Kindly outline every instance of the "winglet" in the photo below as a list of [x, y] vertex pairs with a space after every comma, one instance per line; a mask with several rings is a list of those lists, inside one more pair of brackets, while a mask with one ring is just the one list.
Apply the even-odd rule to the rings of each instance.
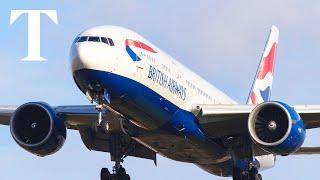
[[276, 26], [272, 26], [270, 34], [263, 53], [253, 84], [248, 98], [247, 104], [257, 105], [263, 102], [271, 100], [270, 99], [272, 86], [274, 70], [276, 58], [276, 54], [278, 43], [279, 31], [277, 27]]

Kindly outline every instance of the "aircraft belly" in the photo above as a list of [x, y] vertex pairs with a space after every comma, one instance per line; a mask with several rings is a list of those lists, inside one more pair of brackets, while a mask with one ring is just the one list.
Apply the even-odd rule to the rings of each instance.
[[82, 69], [74, 72], [74, 77], [77, 84], [82, 91], [85, 93], [89, 85], [98, 84], [105, 88], [110, 95], [111, 106], [130, 120], [151, 132], [144, 136], [143, 134], [137, 137], [132, 137], [138, 140], [143, 144], [148, 147], [171, 159], [179, 161], [200, 164], [205, 164], [220, 163], [230, 159], [229, 155], [226, 149], [208, 139], [197, 124], [195, 116], [190, 112], [181, 109], [152, 90], [136, 81], [129, 78], [108, 72], [86, 69]]
[[206, 148], [192, 140], [184, 137], [173, 135], [163, 133], [159, 132], [159, 133], [152, 135], [148, 134], [148, 136], [138, 137], [134, 138], [148, 147], [157, 151], [161, 155], [174, 160], [184, 162], [200, 164], [206, 164], [217, 163], [217, 158]]

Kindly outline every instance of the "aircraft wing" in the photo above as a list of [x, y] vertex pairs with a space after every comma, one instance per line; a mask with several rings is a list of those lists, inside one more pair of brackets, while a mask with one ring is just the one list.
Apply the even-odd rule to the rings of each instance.
[[293, 154], [298, 155], [307, 155], [305, 154], [309, 155], [316, 154], [320, 154], [320, 147], [301, 147], [298, 151]]
[[[99, 132], [94, 129], [96, 121], [98, 117], [98, 113], [93, 105], [83, 105], [77, 106], [58, 106], [53, 108], [59, 117], [63, 119], [68, 129], [78, 130], [80, 134], [82, 140], [86, 147], [90, 150], [101, 151], [106, 152], [110, 152], [110, 142], [112, 137], [108, 134]], [[142, 145], [123, 133], [119, 133], [123, 141], [130, 145], [132, 149], [128, 155], [130, 156], [148, 159], [156, 161], [156, 153]], [[11, 117], [14, 112], [19, 106], [5, 105], [0, 106], [0, 124], [5, 125], [9, 125]], [[119, 118], [119, 115], [114, 112], [110, 112], [105, 114], [104, 118]]]
[[8, 125], [10, 124], [10, 120], [11, 116], [18, 106], [6, 105], [2, 105], [4, 106], [0, 106], [0, 124], [4, 125]]
[[[199, 104], [194, 107], [193, 113], [197, 115], [199, 122], [201, 126], [212, 138], [216, 138], [231, 135], [242, 134], [248, 132], [247, 123], [250, 112], [254, 109], [255, 105], [241, 105], [235, 104], [225, 105], [217, 104], [219, 105], [205, 104]], [[320, 105], [296, 105], [292, 107], [299, 113], [305, 124], [305, 128], [308, 129], [320, 127]]]
[[[77, 126], [91, 126], [96, 120], [98, 116], [98, 113], [93, 105], [77, 105], [73, 106], [61, 106], [53, 107], [53, 108], [58, 115], [64, 120], [66, 125], [69, 129], [73, 129], [78, 130]], [[9, 125], [11, 116], [14, 112], [19, 106], [11, 105], [3, 105], [1, 106], [0, 107], [0, 124], [5, 125]]]
[[[246, 133], [248, 132], [247, 123], [250, 112], [254, 109], [255, 105], [222, 105], [200, 104], [195, 106], [193, 113], [197, 115], [200, 125], [211, 138], [216, 138]], [[58, 106], [53, 108], [59, 116], [65, 121], [66, 126], [70, 129], [78, 130], [84, 143], [88, 149], [92, 150], [108, 152], [109, 148], [108, 143], [104, 143], [109, 141], [109, 137], [100, 133], [96, 133], [92, 128], [98, 116], [94, 106], [90, 105], [85, 105], [81, 106]], [[306, 129], [308, 129], [320, 127], [320, 105], [299, 105], [293, 106], [304, 121]], [[9, 125], [11, 116], [18, 106], [4, 105], [6, 106], [0, 106], [0, 124]], [[136, 147], [135, 154], [131, 154], [131, 156], [145, 158], [155, 160], [155, 153], [136, 142], [134, 142], [134, 146]], [[295, 154], [320, 154], [320, 147], [303, 147]], [[130, 142], [130, 138], [125, 137], [126, 141]], [[112, 112], [110, 116], [116, 116]], [[265, 155], [265, 152], [260, 153]]]
[[[199, 123], [206, 133], [212, 138], [217, 138], [221, 137], [234, 136], [243, 134], [248, 133], [248, 127], [247, 123], [249, 116], [250, 112], [254, 109], [255, 105], [239, 105], [235, 104], [229, 105], [219, 105], [201, 104], [197, 104], [192, 112], [199, 118]], [[295, 105], [294, 108], [299, 114], [303, 120], [305, 125], [306, 129], [316, 128], [320, 127], [320, 105]], [[320, 147], [301, 147], [295, 154], [299, 155], [302, 154], [320, 154]], [[255, 155], [264, 155], [268, 153], [261, 149], [256, 146], [255, 149]]]

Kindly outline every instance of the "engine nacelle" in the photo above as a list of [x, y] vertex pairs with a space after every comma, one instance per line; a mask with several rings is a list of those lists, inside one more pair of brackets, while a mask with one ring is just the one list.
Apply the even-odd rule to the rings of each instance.
[[52, 154], [58, 151], [63, 145], [65, 141], [66, 137], [66, 129], [65, 125], [63, 121], [56, 113], [51, 106], [45, 103], [41, 102], [31, 102], [22, 105], [16, 109], [14, 113], [11, 118], [10, 125], [10, 129], [12, 136], [17, 143], [23, 148], [33, 154], [40, 156], [44, 156]]
[[272, 154], [267, 155], [257, 156], [254, 159], [254, 163], [256, 163], [258, 168], [260, 169], [258, 170], [264, 170], [269, 169], [275, 166], [276, 160], [276, 156]]
[[248, 123], [248, 127], [250, 135], [254, 142], [261, 148], [271, 153], [281, 155], [287, 155], [291, 154], [295, 152], [300, 148], [303, 143], [305, 139], [305, 130], [303, 121], [298, 114], [293, 108], [286, 104], [281, 102], [266, 102], [257, 106], [250, 114]]

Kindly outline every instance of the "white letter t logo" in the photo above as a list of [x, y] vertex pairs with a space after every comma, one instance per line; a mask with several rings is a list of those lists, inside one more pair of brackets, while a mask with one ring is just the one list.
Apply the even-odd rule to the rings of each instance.
[[40, 49], [40, 37], [41, 39], [40, 32], [40, 24], [41, 20], [40, 19], [41, 13], [46, 14], [55, 24], [59, 24], [58, 23], [57, 13], [56, 10], [11, 10], [10, 24], [12, 24], [23, 14], [27, 13], [28, 15], [28, 56], [22, 59], [22, 61], [46, 61], [46, 59], [42, 57], [41, 58]]

